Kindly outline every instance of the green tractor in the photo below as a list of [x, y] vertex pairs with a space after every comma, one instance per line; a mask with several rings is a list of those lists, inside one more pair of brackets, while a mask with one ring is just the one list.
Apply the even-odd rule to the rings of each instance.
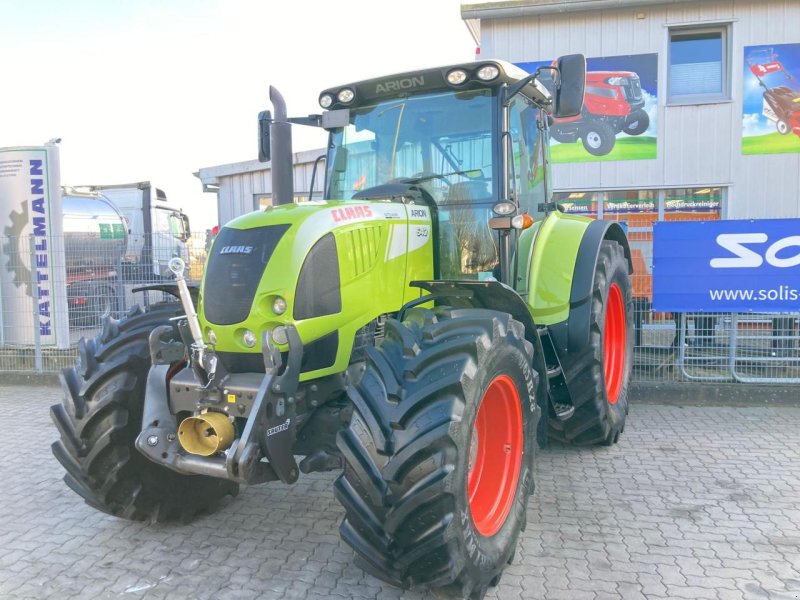
[[[81, 341], [78, 365], [62, 372], [65, 400], [51, 409], [60, 436], [52, 450], [66, 470], [65, 482], [94, 508], [123, 518], [149, 521], [184, 520], [212, 511], [242, 484], [297, 481], [300, 472], [339, 470], [333, 491], [346, 512], [339, 531], [365, 571], [402, 588], [433, 589], [439, 594], [480, 599], [512, 559], [534, 485], [534, 453], [550, 439], [579, 445], [614, 444], [625, 427], [632, 352], [631, 250], [619, 224], [564, 215], [551, 198], [548, 133], [550, 120], [579, 114], [583, 98], [585, 59], [571, 54], [546, 67], [555, 81], [552, 94], [533, 76], [503, 61], [482, 61], [379, 78], [324, 90], [319, 98], [323, 114], [289, 119], [280, 93], [269, 90], [276, 115], [266, 111], [259, 116], [259, 157], [271, 161], [274, 206], [236, 218], [223, 227], [212, 245], [200, 290], [187, 287], [180, 259], [172, 259], [175, 285], [159, 286], [182, 300], [133, 310], [120, 320], [106, 318], [101, 335]], [[294, 203], [290, 127], [294, 124], [317, 126], [329, 131], [323, 198]]]

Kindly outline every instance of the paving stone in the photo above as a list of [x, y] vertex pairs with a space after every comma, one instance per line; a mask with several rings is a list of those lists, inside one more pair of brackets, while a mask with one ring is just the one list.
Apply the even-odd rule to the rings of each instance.
[[[565, 599], [622, 600], [673, 598], [727, 600], [800, 597], [800, 452], [797, 445], [800, 409], [787, 407], [686, 407], [634, 404], [623, 436], [615, 447], [575, 448], [555, 444], [537, 454], [537, 490], [529, 505], [527, 530], [521, 534], [516, 559], [486, 598], [505, 600]], [[4, 494], [0, 518], [0, 599], [196, 598], [202, 600], [382, 598], [389, 600], [421, 600], [429, 595], [394, 588], [362, 572], [353, 564], [353, 553], [337, 536], [343, 512], [333, 497], [334, 473], [306, 475], [291, 487], [275, 483], [243, 489], [239, 497], [215, 515], [204, 517], [187, 526], [131, 523], [94, 511], [63, 484], [61, 467], [50, 455], [49, 444], [58, 436], [48, 417], [49, 405], [62, 394], [52, 387], [0, 387], [0, 408], [10, 429], [0, 442], [0, 476]]]

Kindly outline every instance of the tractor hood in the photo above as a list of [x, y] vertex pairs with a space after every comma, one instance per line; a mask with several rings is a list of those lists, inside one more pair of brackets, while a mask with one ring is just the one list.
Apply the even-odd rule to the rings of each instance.
[[[430, 208], [385, 201], [319, 201], [300, 204], [283, 205], [238, 217], [221, 229], [210, 252], [200, 293], [199, 314], [205, 340], [214, 345], [224, 361], [225, 353], [250, 353], [257, 361], [229, 361], [256, 366], [260, 360], [262, 331], [274, 332], [273, 341], [283, 350], [288, 349], [280, 329], [282, 325], [295, 324], [304, 345], [326, 338], [325, 351], [313, 360], [304, 352], [304, 372], [332, 368], [335, 362], [348, 359], [354, 333], [380, 315], [394, 310], [413, 294], [407, 286], [408, 280], [431, 277], [432, 252]], [[344, 348], [338, 341], [349, 338], [350, 347]]]

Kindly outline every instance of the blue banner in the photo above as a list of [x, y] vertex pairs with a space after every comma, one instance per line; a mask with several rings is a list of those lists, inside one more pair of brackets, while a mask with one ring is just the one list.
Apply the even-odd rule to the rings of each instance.
[[800, 219], [776, 219], [772, 220], [741, 220], [690, 222], [658, 222], [654, 224], [653, 283], [653, 309], [662, 312], [800, 312]]

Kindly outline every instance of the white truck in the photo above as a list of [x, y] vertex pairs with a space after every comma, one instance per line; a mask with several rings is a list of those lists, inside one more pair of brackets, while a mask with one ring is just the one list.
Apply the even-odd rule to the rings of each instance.
[[122, 214], [127, 224], [128, 242], [127, 250], [122, 258], [123, 276], [126, 280], [132, 280], [145, 282], [172, 276], [167, 266], [170, 259], [177, 256], [189, 265], [189, 251], [188, 244], [191, 234], [188, 216], [180, 209], [167, 203], [166, 194], [149, 181], [126, 184], [77, 186], [75, 190], [99, 193], [113, 204]]

